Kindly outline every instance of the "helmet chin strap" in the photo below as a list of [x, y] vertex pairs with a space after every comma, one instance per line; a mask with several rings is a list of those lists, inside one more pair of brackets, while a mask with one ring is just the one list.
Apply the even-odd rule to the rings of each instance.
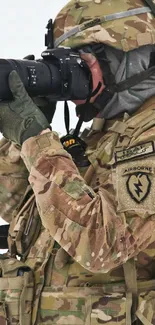
[[[116, 84], [115, 80], [115, 76], [112, 73], [110, 67], [109, 60], [107, 59], [103, 44], [94, 44], [96, 45], [89, 46], [89, 48], [85, 47], [84, 50], [90, 52], [95, 53], [101, 69], [103, 75], [103, 79], [105, 87], [102, 91], [96, 98], [92, 104], [89, 99], [86, 103], [87, 104], [79, 105], [76, 107], [77, 115], [79, 115], [83, 114], [83, 121], [89, 121], [95, 117], [97, 116], [97, 117], [101, 118], [104, 108], [112, 98], [115, 93], [119, 93], [129, 89], [140, 83], [146, 79], [149, 79], [151, 75], [155, 74], [155, 66], [153, 61], [151, 64], [151, 58], [150, 60], [150, 64], [149, 68], [128, 78], [127, 79]], [[98, 91], [98, 86], [97, 88], [95, 91]]]
[[132, 76], [123, 81], [122, 81], [117, 84], [111, 84], [106, 86], [103, 90], [98, 96], [95, 100], [93, 104], [99, 111], [98, 117], [100, 117], [100, 112], [103, 111], [103, 110], [106, 105], [112, 98], [115, 93], [117, 93], [122, 92], [131, 88], [140, 83], [146, 79], [148, 79], [151, 75], [155, 74], [155, 66], [152, 66], [146, 70]]
[[[92, 46], [88, 46], [83, 48], [83, 52], [95, 54], [99, 63], [102, 73], [103, 82], [105, 87], [96, 98], [92, 104], [89, 100], [96, 95], [99, 91], [102, 85], [100, 81], [95, 90], [90, 92], [89, 96], [84, 104], [77, 105], [76, 109], [76, 113], [79, 118], [78, 122], [74, 131], [75, 138], [78, 136], [83, 122], [87, 122], [91, 120], [95, 117], [102, 118], [104, 108], [112, 98], [115, 93], [119, 93], [129, 89], [140, 83], [145, 80], [150, 78], [151, 75], [155, 74], [155, 68], [154, 61], [151, 62], [150, 58], [150, 64], [149, 68], [128, 78], [127, 79], [116, 84], [115, 77], [112, 73], [110, 67], [109, 60], [107, 59], [103, 44], [93, 44]], [[68, 125], [67, 119], [64, 125]], [[66, 127], [67, 132], [69, 132], [69, 128]], [[65, 114], [69, 117], [69, 112]]]

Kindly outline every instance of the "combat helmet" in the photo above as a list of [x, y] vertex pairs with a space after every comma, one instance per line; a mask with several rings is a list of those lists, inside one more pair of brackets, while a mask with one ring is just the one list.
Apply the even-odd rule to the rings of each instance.
[[79, 47], [91, 43], [103, 43], [126, 52], [140, 47], [141, 46], [155, 43], [155, 5], [153, 0], [71, 0], [59, 13], [56, 18], [54, 24], [54, 33], [55, 47], [61, 46], [70, 47]]

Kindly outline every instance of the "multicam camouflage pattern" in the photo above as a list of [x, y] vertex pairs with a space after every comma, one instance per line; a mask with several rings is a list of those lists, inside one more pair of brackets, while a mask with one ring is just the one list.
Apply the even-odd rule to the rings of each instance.
[[3, 138], [0, 142], [0, 198], [1, 196], [0, 205], [0, 215], [6, 222], [10, 223], [12, 216], [13, 212], [16, 208], [25, 191], [28, 184], [28, 173], [22, 160], [20, 156], [20, 151], [18, 147], [14, 144], [12, 144], [8, 141]]
[[[152, 186], [149, 195], [140, 205], [132, 200], [126, 191], [118, 196], [118, 184], [123, 187], [126, 177], [120, 177], [120, 166], [112, 171], [111, 169], [112, 159], [118, 136], [116, 132], [111, 131], [98, 142], [96, 151], [93, 150], [92, 155], [89, 153], [90, 159], [96, 170], [95, 181], [99, 182], [99, 188], [92, 177], [91, 187], [87, 186], [75, 166], [68, 153], [64, 151], [57, 135], [50, 132], [39, 137], [33, 138], [25, 142], [22, 148], [22, 156], [26, 165], [30, 172], [29, 180], [32, 185], [39, 207], [39, 211], [44, 227], [49, 230], [52, 237], [81, 265], [92, 272], [99, 273], [106, 273], [110, 270], [119, 266], [123, 263], [130, 257], [137, 255], [139, 251], [144, 249], [155, 240], [154, 219], [152, 216], [154, 212], [154, 204], [152, 198], [154, 194], [154, 178], [151, 178]], [[150, 163], [150, 158], [145, 157], [143, 165], [153, 166], [154, 160]], [[134, 161], [135, 165], [141, 166], [141, 159]], [[126, 168], [126, 162], [121, 164], [121, 168]], [[134, 146], [138, 143], [140, 135], [133, 144]], [[122, 202], [126, 202], [126, 206], [122, 206]], [[130, 214], [129, 225], [127, 221]], [[144, 112], [140, 118], [144, 118]], [[149, 229], [153, 229], [150, 235]], [[32, 156], [34, 161], [32, 166]], [[63, 159], [59, 158], [63, 155]], [[132, 211], [134, 205], [134, 213]], [[152, 116], [152, 110], [150, 114]]]
[[[155, 98], [151, 98], [136, 115], [124, 122], [119, 121], [119, 125], [113, 121], [106, 122], [103, 133], [92, 135], [88, 142], [88, 156], [96, 172], [92, 176], [90, 187], [86, 184], [72, 161], [70, 156], [63, 148], [56, 133], [52, 132], [46, 133], [40, 136], [28, 139], [23, 145], [21, 155], [30, 173], [29, 180], [34, 191], [39, 212], [43, 226], [38, 237], [31, 247], [24, 264], [32, 269], [34, 274], [35, 288], [32, 311], [32, 324], [39, 325], [63, 324], [82, 325], [116, 324], [126, 325], [126, 319], [130, 320], [131, 298], [131, 292], [127, 292], [122, 264], [133, 256], [136, 264], [138, 284], [138, 304], [136, 315], [141, 320], [145, 319], [153, 324], [155, 319], [154, 302], [155, 282], [154, 278], [155, 268], [155, 202], [154, 198], [155, 192], [154, 187], [155, 177], [153, 172], [155, 165], [154, 151], [150, 159], [147, 155], [128, 162], [130, 168], [148, 168], [148, 176], [152, 185], [146, 199], [137, 204], [129, 194], [126, 189], [123, 193], [122, 189], [129, 176], [121, 173], [127, 161], [123, 161], [117, 166], [113, 165], [115, 158], [114, 152], [117, 146], [134, 146], [155, 141], [155, 130], [154, 123], [155, 113], [154, 109], [155, 103]], [[56, 268], [55, 258], [61, 247], [69, 254], [62, 268]], [[12, 302], [13, 292], [8, 289], [7, 298], [0, 285], [0, 302], [4, 305], [8, 300]], [[11, 275], [8, 273], [7, 282], [11, 287]], [[124, 134], [120, 142], [117, 130]], [[0, 192], [0, 201], [2, 206], [4, 197]], [[6, 318], [0, 307], [0, 317]], [[5, 174], [7, 183], [8, 168]], [[3, 276], [0, 280], [6, 278], [3, 271]], [[19, 176], [19, 189], [21, 185]], [[18, 159], [16, 163], [19, 169]], [[15, 277], [18, 281], [20, 277]]]
[[[155, 251], [154, 210], [154, 185], [147, 198], [140, 205], [135, 203], [127, 192], [121, 198], [127, 205], [121, 209], [118, 204], [120, 189], [126, 178], [121, 176], [122, 182], [118, 190], [117, 185], [117, 168], [111, 169], [114, 151], [118, 137], [118, 136], [112, 123], [105, 125], [105, 134], [99, 134], [97, 139], [90, 138], [88, 149], [89, 158], [95, 169], [91, 182], [91, 187], [87, 186], [79, 174], [68, 153], [64, 151], [56, 134], [51, 132], [38, 137], [29, 139], [22, 147], [22, 156], [26, 165], [30, 172], [29, 180], [37, 198], [39, 212], [44, 226], [59, 245], [52, 248], [52, 256], [54, 256], [61, 245], [71, 256], [66, 265], [61, 269], [57, 269], [54, 263], [50, 262], [51, 268], [51, 275], [48, 279], [48, 284], [43, 290], [41, 295], [39, 315], [40, 323], [63, 324], [87, 324], [96, 325], [100, 323], [109, 324], [114, 324], [118, 322], [125, 325], [126, 311], [130, 311], [131, 297], [126, 294], [122, 264], [129, 258], [135, 256], [138, 281], [147, 280], [147, 285], [141, 287], [137, 317], [142, 318], [144, 312], [145, 317], [149, 314], [150, 323], [154, 318], [153, 301], [144, 308], [145, 300], [140, 300], [147, 295], [146, 290], [154, 289], [154, 275], [155, 265], [154, 261]], [[155, 102], [154, 98], [143, 107], [143, 111], [136, 115], [127, 122], [128, 128], [124, 140], [127, 144], [127, 139], [134, 146], [144, 142], [154, 141], [154, 113], [153, 109]], [[135, 165], [140, 164], [150, 167], [154, 162], [154, 155], [151, 161], [146, 155], [145, 159], [135, 159]], [[131, 140], [129, 130], [135, 131], [139, 135]], [[153, 174], [150, 181], [154, 182]], [[48, 306], [52, 306], [50, 312]]]
[[[93, 42], [98, 43], [103, 43], [124, 51], [129, 51], [147, 44], [155, 44], [155, 18], [150, 12], [119, 19], [115, 19], [111, 21], [102, 23], [84, 30], [68, 38], [59, 44], [60, 46], [75, 47], [79, 47]], [[81, 26], [85, 23], [92, 20], [103, 17], [103, 16], [131, 10], [131, 9], [140, 8], [147, 6], [146, 2], [141, 0], [76, 0], [71, 0], [59, 13], [55, 20], [54, 27], [54, 37], [56, 44], [60, 36], [61, 36], [76, 26]]]
[[[125, 293], [118, 292], [116, 293], [106, 293], [103, 288], [82, 288], [67, 288], [64, 291], [56, 292], [51, 288], [51, 293], [49, 290], [45, 290], [42, 294], [40, 307], [41, 307], [40, 313], [41, 317], [42, 324], [45, 324], [46, 320], [48, 320], [47, 315], [48, 312], [50, 310], [51, 319], [52, 320], [51, 324], [66, 324], [70, 325], [75, 324], [80, 324], [82, 325], [87, 324], [96, 325], [101, 323], [110, 325], [113, 324], [125, 324], [126, 310], [126, 302]], [[50, 305], [53, 307], [51, 311], [50, 309]]]
[[[0, 325], [9, 325], [7, 324], [15, 325], [21, 324], [22, 325], [31, 325], [32, 304], [33, 300], [34, 284], [33, 275], [32, 271], [27, 269], [24, 273], [25, 264], [15, 259], [7, 259], [7, 258], [0, 261], [0, 270], [3, 275], [0, 279]], [[23, 276], [18, 276], [19, 269], [23, 270]]]

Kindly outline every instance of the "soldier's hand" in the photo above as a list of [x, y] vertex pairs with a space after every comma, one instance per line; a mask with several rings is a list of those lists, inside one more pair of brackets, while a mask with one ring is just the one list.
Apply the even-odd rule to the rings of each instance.
[[[49, 123], [49, 125], [52, 121], [56, 108], [56, 102], [55, 102], [52, 100], [51, 100], [50, 96], [42, 97], [36, 97], [32, 98], [35, 103], [39, 108], [45, 116]], [[35, 60], [35, 56], [32, 54], [30, 54], [26, 56], [22, 59], [30, 60], [31, 61]]]
[[12, 71], [9, 76], [8, 83], [9, 81], [9, 86], [13, 96], [13, 100], [9, 102], [0, 102], [0, 132], [2, 132], [5, 137], [14, 142], [18, 144], [21, 144], [30, 137], [38, 135], [41, 131], [45, 129], [50, 128], [50, 125], [44, 115], [28, 95], [21, 80], [16, 71]]
[[49, 124], [51, 123], [56, 109], [56, 105], [57, 103], [53, 101], [51, 101], [50, 96], [45, 96], [47, 97], [38, 97], [32, 98], [34, 102], [45, 116], [49, 123]]

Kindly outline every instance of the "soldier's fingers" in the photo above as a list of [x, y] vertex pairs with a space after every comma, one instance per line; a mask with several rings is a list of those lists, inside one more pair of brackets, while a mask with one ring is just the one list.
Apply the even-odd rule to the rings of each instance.
[[9, 75], [9, 80], [8, 78], [9, 84], [9, 86], [15, 100], [16, 99], [17, 99], [21, 101], [21, 102], [26, 101], [31, 101], [31, 100], [25, 89], [25, 88], [18, 74], [14, 69]]

